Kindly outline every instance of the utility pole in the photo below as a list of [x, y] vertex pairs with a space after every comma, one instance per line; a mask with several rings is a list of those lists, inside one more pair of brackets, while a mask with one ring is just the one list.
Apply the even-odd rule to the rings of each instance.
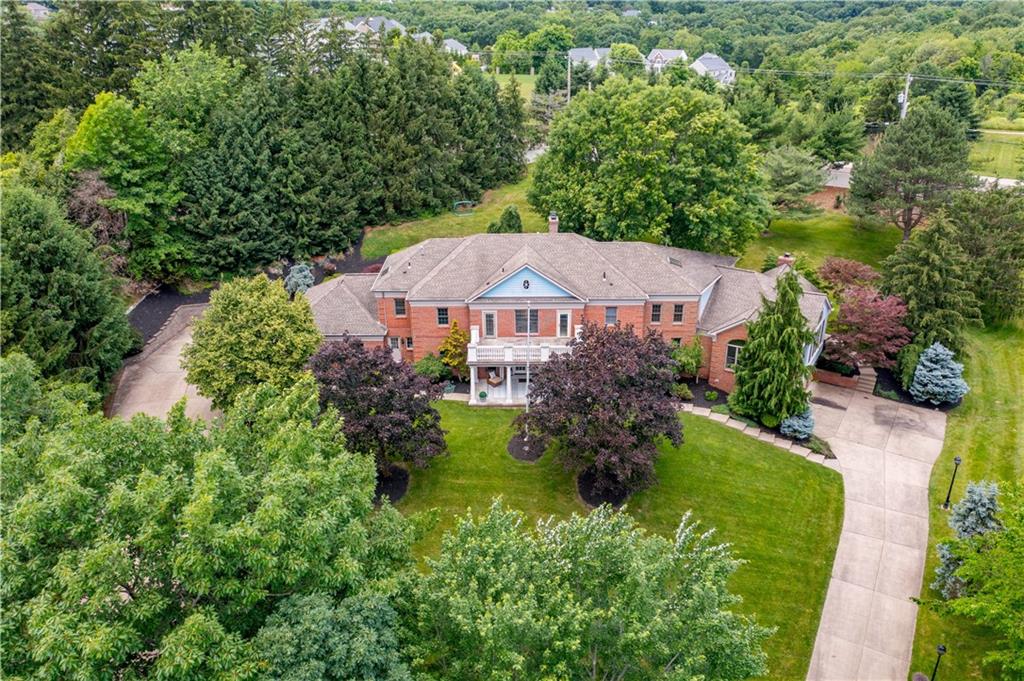
[[572, 61], [571, 54], [567, 53], [567, 104], [571, 101], [572, 65]]
[[901, 106], [900, 113], [900, 119], [902, 120], [906, 117], [908, 108], [910, 93], [910, 87], [913, 80], [912, 74], [907, 73], [904, 88], [899, 98], [899, 102]]

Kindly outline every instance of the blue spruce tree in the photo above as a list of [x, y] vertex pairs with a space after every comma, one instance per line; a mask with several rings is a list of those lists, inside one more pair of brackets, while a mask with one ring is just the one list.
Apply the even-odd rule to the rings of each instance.
[[910, 392], [914, 399], [921, 402], [926, 401], [936, 404], [957, 402], [970, 390], [963, 378], [963, 365], [955, 361], [953, 352], [937, 341], [926, 349], [921, 355], [914, 373], [914, 377], [910, 387]]

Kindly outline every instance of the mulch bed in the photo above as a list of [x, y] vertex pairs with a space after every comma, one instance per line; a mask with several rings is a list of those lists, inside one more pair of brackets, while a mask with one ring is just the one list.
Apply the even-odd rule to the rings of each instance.
[[606, 503], [616, 508], [622, 506], [629, 496], [628, 491], [622, 487], [605, 485], [599, 492], [595, 487], [598, 480], [598, 476], [594, 467], [589, 467], [577, 476], [577, 487], [580, 496], [587, 505], [594, 508]]
[[144, 344], [152, 339], [179, 306], [189, 304], [208, 303], [211, 290], [205, 290], [191, 294], [182, 294], [173, 287], [167, 284], [162, 284], [156, 292], [150, 294], [136, 305], [128, 315], [129, 324], [140, 333]]
[[[689, 401], [695, 406], [709, 408], [716, 405], [727, 403], [729, 393], [709, 385], [707, 381], [702, 380], [698, 383], [693, 379], [688, 379], [683, 381], [690, 389], [693, 394], [693, 399]], [[705, 398], [705, 393], [712, 390], [718, 393], [717, 398], [711, 402]]]
[[518, 433], [513, 435], [508, 444], [507, 449], [508, 453], [516, 460], [533, 463], [538, 460], [543, 454], [546, 449], [542, 440], [535, 436], [530, 439], [529, 443]]
[[378, 471], [374, 499], [375, 504], [380, 504], [384, 496], [388, 497], [391, 503], [395, 503], [405, 495], [408, 489], [410, 476], [408, 471], [404, 468], [396, 464], [391, 464], [387, 475], [385, 476]]
[[876, 377], [875, 395], [888, 399], [892, 399], [891, 394], [881, 394], [881, 390], [897, 394], [897, 402], [944, 412], [948, 412], [958, 406], [961, 402], [934, 405], [929, 402], [916, 402], [908, 391], [904, 390], [897, 376], [890, 369], [882, 368], [876, 368]]

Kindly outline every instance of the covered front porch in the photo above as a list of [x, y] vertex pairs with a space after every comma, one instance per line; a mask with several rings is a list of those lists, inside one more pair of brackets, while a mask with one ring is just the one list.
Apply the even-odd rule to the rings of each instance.
[[[470, 366], [470, 405], [511, 406], [522, 406], [526, 403], [529, 376], [526, 365], [506, 365], [484, 366]], [[536, 367], [532, 366], [529, 372], [536, 372]]]
[[[493, 338], [481, 337], [479, 326], [471, 326], [471, 338], [467, 351], [470, 371], [470, 405], [525, 406], [528, 389], [529, 374], [536, 371], [539, 365], [549, 360], [551, 356], [570, 352], [568, 337], [522, 336]], [[574, 330], [578, 335], [583, 327], [577, 326]]]

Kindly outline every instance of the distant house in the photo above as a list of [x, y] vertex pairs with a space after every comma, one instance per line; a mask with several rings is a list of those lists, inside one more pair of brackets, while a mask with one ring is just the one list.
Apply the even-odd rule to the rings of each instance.
[[690, 65], [690, 68], [700, 75], [707, 75], [724, 85], [731, 85], [735, 80], [735, 71], [722, 58], [715, 54], [711, 53], [704, 53]]
[[45, 21], [50, 16], [52, 12], [50, 8], [37, 2], [29, 2], [24, 4], [25, 9], [29, 12], [34, 20], [39, 22]]
[[685, 62], [688, 58], [685, 50], [654, 48], [649, 54], [646, 59], [647, 70], [659, 73], [671, 63], [677, 61], [681, 61]]
[[624, 9], [621, 13], [623, 17], [639, 17], [641, 13], [639, 9]]
[[370, 32], [381, 35], [397, 30], [403, 35], [407, 33], [406, 28], [399, 22], [383, 16], [360, 16], [352, 19], [351, 22], [354, 26], [354, 30], [363, 33]]
[[608, 58], [610, 52], [610, 48], [580, 47], [582, 48], [573, 48], [569, 50], [568, 54], [570, 61], [574, 64], [585, 64], [591, 68], [596, 68], [597, 65]]
[[463, 44], [459, 41], [451, 38], [447, 38], [443, 40], [444, 49], [449, 53], [458, 56], [464, 56], [468, 55], [469, 51], [468, 47]]

